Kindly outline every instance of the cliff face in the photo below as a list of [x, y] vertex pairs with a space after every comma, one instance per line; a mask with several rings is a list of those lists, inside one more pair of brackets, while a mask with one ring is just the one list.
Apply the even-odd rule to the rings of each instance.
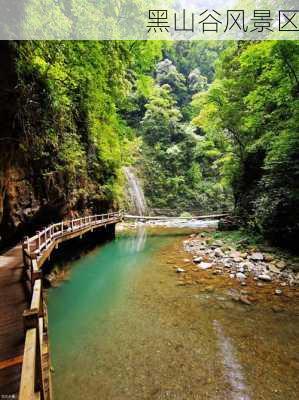
[[[60, 219], [87, 213], [100, 212], [114, 206], [113, 197], [108, 198], [92, 176], [82, 172], [78, 163], [78, 169], [74, 168], [71, 176], [67, 157], [57, 168], [59, 150], [53, 143], [56, 138], [49, 138], [44, 130], [45, 124], [44, 106], [45, 90], [34, 76], [29, 78], [26, 85], [20, 79], [17, 62], [19, 54], [19, 48], [17, 43], [0, 42], [1, 65], [0, 70], [0, 216], [0, 249], [19, 240], [26, 234], [30, 234], [43, 226]], [[65, 129], [59, 120], [62, 134]], [[78, 159], [82, 161], [84, 154], [79, 154]], [[51, 121], [47, 121], [48, 125], [53, 125]], [[90, 147], [85, 151], [90, 154]]]

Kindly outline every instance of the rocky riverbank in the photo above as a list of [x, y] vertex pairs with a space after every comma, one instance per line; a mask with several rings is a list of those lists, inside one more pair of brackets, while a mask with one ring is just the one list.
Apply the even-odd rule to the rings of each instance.
[[[272, 302], [275, 298], [281, 303], [287, 303], [289, 299], [297, 298], [299, 294], [299, 266], [298, 259], [268, 251], [262, 251], [258, 248], [254, 246], [235, 246], [223, 240], [213, 239], [213, 233], [209, 232], [193, 234], [187, 239], [183, 241], [183, 245], [185, 252], [191, 254], [192, 258], [186, 258], [181, 266], [176, 268], [179, 278], [179, 285], [197, 284], [202, 285], [204, 291], [213, 291], [220, 287], [229, 287], [231, 297], [235, 300], [249, 305], [259, 300], [268, 300]], [[274, 307], [274, 312], [280, 309]]]

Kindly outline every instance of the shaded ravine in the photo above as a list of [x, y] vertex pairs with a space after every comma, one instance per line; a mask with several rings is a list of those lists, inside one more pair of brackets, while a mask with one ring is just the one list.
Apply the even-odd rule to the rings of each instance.
[[107, 400], [146, 399], [213, 399], [217, 400], [296, 399], [298, 391], [297, 375], [299, 370], [298, 343], [296, 334], [299, 330], [298, 318], [290, 313], [275, 314], [261, 306], [250, 307], [232, 302], [224, 289], [222, 293], [211, 293], [202, 286], [179, 286], [175, 269], [177, 265], [182, 265], [186, 256], [182, 248], [183, 230], [174, 229], [145, 229], [137, 233], [118, 235], [116, 241], [101, 246], [85, 257], [71, 264], [70, 280], [49, 292], [49, 306], [51, 349], [54, 368], [54, 393], [56, 399], [103, 399]]

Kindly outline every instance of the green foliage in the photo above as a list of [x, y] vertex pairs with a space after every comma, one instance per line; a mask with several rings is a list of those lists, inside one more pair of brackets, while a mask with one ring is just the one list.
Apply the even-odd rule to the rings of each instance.
[[299, 165], [298, 101], [299, 42], [266, 41], [250, 43], [233, 43], [222, 55], [218, 65], [217, 78], [207, 92], [196, 96], [193, 103], [199, 114], [193, 122], [213, 138], [222, 138], [227, 142], [225, 154], [221, 161], [224, 173], [233, 186], [236, 204], [239, 213], [250, 226], [277, 243], [295, 248], [299, 230], [299, 216], [298, 212], [299, 200], [298, 175]]
[[[77, 194], [84, 191], [92, 206], [99, 207], [119, 201], [121, 197], [121, 166], [134, 161], [134, 153], [138, 147], [138, 140], [123, 118], [119, 110], [126, 101], [128, 95], [137, 81], [143, 79], [142, 71], [150, 68], [152, 56], [154, 60], [159, 55], [159, 47], [155, 44], [151, 46], [145, 42], [138, 43], [132, 52], [132, 43], [115, 41], [97, 42], [88, 41], [58, 42], [31, 41], [17, 43], [17, 68], [21, 96], [19, 118], [24, 129], [24, 139], [21, 146], [26, 160], [34, 172], [38, 193], [43, 192], [47, 186], [47, 181], [49, 174], [54, 178], [54, 184], [61, 187], [60, 191], [67, 202], [78, 198]], [[139, 65], [143, 56], [145, 58], [143, 66]]]

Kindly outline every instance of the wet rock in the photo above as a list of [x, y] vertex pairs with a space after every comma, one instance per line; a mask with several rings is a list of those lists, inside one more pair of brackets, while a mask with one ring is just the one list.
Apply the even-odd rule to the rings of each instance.
[[246, 282], [242, 281], [241, 284], [242, 286], [246, 286], [247, 285]]
[[251, 260], [256, 261], [263, 261], [264, 257], [262, 253], [256, 252], [254, 253], [252, 253], [250, 257]]
[[199, 263], [204, 259], [201, 257], [195, 257], [193, 260], [194, 263]]
[[187, 272], [182, 268], [177, 268], [176, 271], [178, 273], [182, 273]]
[[213, 265], [213, 263], [203, 262], [201, 262], [198, 266], [200, 267], [198, 268], [205, 270], [210, 269]]
[[271, 282], [272, 280], [271, 276], [265, 273], [263, 274], [258, 275], [258, 279], [259, 279], [266, 282]]
[[239, 297], [239, 301], [242, 303], [247, 305], [251, 305], [252, 303], [246, 295], [242, 295]]
[[282, 295], [283, 291], [280, 289], [276, 289], [275, 292], [276, 295]]
[[236, 274], [236, 278], [240, 281], [244, 281], [246, 279], [246, 275], [241, 272], [239, 272]]

